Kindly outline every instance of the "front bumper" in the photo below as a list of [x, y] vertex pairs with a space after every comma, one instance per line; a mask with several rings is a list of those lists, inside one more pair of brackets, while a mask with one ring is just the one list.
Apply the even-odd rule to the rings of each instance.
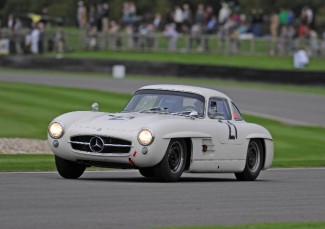
[[[128, 153], [101, 153], [81, 151], [73, 149], [70, 142], [71, 141], [70, 136], [80, 135], [80, 133], [67, 133], [60, 139], [54, 139], [48, 136], [48, 140], [50, 147], [54, 154], [61, 158], [68, 160], [81, 162], [88, 165], [92, 165], [102, 167], [115, 167], [119, 168], [132, 167], [150, 167], [154, 166], [160, 162], [164, 156], [169, 143], [169, 139], [160, 139], [156, 137], [154, 141], [151, 145], [145, 147], [139, 144], [137, 138], [138, 131], [119, 131], [113, 130], [108, 133], [98, 133], [95, 131], [90, 130], [82, 134], [84, 135], [103, 136], [107, 136], [115, 138], [124, 139], [132, 142], [132, 147]], [[57, 144], [57, 147], [53, 146]]]

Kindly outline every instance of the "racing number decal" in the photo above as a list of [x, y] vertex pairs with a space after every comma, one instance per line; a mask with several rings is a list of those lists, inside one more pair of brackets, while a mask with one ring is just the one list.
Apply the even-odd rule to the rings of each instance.
[[[227, 124], [229, 131], [229, 140], [234, 140], [238, 138], [238, 134], [236, 126], [232, 123], [228, 121], [229, 122], [224, 123]], [[235, 135], [232, 135], [232, 130], [231, 126], [233, 126], [235, 131]]]
[[130, 116], [126, 117], [122, 116], [118, 116], [108, 115], [112, 118], [107, 119], [110, 120], [131, 120], [135, 118], [134, 116]]

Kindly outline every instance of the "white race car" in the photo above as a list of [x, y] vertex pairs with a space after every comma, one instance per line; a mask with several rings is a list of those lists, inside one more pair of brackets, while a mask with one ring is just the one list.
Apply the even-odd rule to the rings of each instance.
[[184, 171], [196, 173], [235, 173], [237, 179], [243, 181], [251, 181], [256, 179], [262, 169], [270, 168], [273, 160], [274, 148], [271, 134], [261, 126], [244, 121], [240, 112], [231, 99], [218, 91], [198, 87], [178, 85], [153, 85], [143, 87], [136, 91], [132, 98], [121, 113], [114, 113], [98, 112], [98, 104], [92, 104], [93, 111], [78, 111], [64, 114], [54, 119], [50, 124], [48, 130], [48, 142], [55, 155], [56, 168], [61, 176], [68, 179], [76, 179], [80, 177], [87, 167], [93, 166], [113, 168], [137, 168], [143, 176], [155, 178], [167, 182], [177, 181]]

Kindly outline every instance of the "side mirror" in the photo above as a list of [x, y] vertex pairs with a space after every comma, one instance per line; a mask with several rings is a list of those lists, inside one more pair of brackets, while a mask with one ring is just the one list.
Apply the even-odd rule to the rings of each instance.
[[93, 103], [91, 107], [93, 112], [97, 112], [99, 109], [99, 104], [97, 103]]
[[209, 114], [208, 112], [208, 116], [212, 119], [224, 120], [224, 114], [219, 112], [218, 113], [216, 109], [210, 109]]
[[200, 117], [199, 116], [197, 111], [191, 111], [191, 113], [189, 115], [190, 118], [193, 119]]

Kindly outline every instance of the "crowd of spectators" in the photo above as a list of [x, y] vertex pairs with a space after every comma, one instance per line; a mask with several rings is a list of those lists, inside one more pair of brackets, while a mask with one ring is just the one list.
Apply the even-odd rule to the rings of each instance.
[[[221, 44], [228, 44], [229, 52], [235, 54], [239, 52], [241, 40], [263, 37], [270, 37], [270, 55], [292, 55], [297, 48], [305, 47], [310, 55], [325, 54], [325, 33], [317, 33], [315, 29], [315, 13], [310, 7], [304, 6], [298, 14], [297, 9], [283, 8], [266, 15], [262, 9], [253, 9], [247, 14], [242, 13], [239, 7], [223, 2], [219, 6], [199, 4], [195, 5], [186, 3], [182, 5], [177, 5], [163, 14], [151, 12], [142, 15], [138, 14], [136, 3], [127, 0], [123, 4], [120, 21], [111, 20], [110, 13], [110, 5], [106, 0], [99, 3], [87, 5], [83, 1], [79, 1], [76, 7], [76, 19], [78, 27], [86, 32], [86, 48], [93, 50], [99, 49], [99, 34], [104, 32], [109, 39], [113, 49], [118, 49], [123, 45], [130, 49], [135, 48], [154, 48], [156, 41], [156, 33], [162, 34], [168, 41], [168, 48], [171, 52], [176, 50], [179, 37], [185, 35], [189, 38], [188, 50], [205, 51], [209, 49], [209, 36], [214, 35], [220, 38]], [[33, 23], [32, 30], [24, 37], [24, 52], [31, 53], [42, 53], [44, 41], [44, 22]], [[64, 33], [59, 30], [51, 39], [54, 46], [58, 49], [64, 42]], [[9, 15], [7, 22], [7, 27], [12, 30], [18, 30], [21, 25], [19, 19]], [[123, 34], [123, 43], [121, 34]]]
[[7, 22], [7, 28], [12, 32], [9, 37], [10, 41], [9, 45], [10, 53], [19, 54], [38, 54], [44, 52], [45, 32], [45, 27], [44, 22], [40, 21], [36, 23], [32, 23], [31, 28], [28, 28], [25, 33], [20, 32], [23, 30], [23, 26], [22, 22], [19, 17], [15, 17], [9, 14]]
[[[108, 3], [99, 3], [96, 7], [91, 4], [88, 8], [81, 0], [78, 5], [77, 14], [77, 20], [80, 28], [89, 28], [89, 48], [93, 49], [98, 48], [98, 42], [96, 42], [97, 32], [102, 31], [109, 33], [117, 46], [121, 45], [121, 41], [118, 37], [118, 33], [123, 32], [130, 37], [127, 42], [128, 48], [145, 46], [150, 48], [154, 46], [154, 33], [161, 32], [168, 40], [168, 46], [171, 51], [176, 50], [176, 46], [179, 36], [186, 35], [190, 36], [188, 49], [196, 48], [199, 52], [209, 49], [208, 39], [204, 39], [205, 35], [216, 35], [220, 37], [222, 41], [228, 40], [231, 54], [239, 52], [241, 40], [265, 36], [271, 38], [270, 55], [292, 55], [297, 45], [308, 47], [310, 54], [314, 55], [318, 55], [325, 50], [325, 33], [319, 35], [315, 29], [315, 15], [313, 11], [310, 7], [306, 6], [302, 8], [300, 14], [295, 13], [291, 8], [282, 8], [278, 11], [274, 11], [269, 15], [265, 14], [262, 9], [252, 9], [250, 14], [241, 13], [238, 7], [234, 7], [222, 1], [218, 11], [215, 11], [212, 5], [207, 5], [199, 4], [195, 6], [186, 3], [182, 5], [177, 5], [172, 9], [166, 11], [165, 16], [158, 13], [149, 15], [137, 15], [137, 7], [134, 2], [124, 2], [121, 14], [122, 17], [119, 24], [115, 20], [109, 21], [109, 7]], [[295, 41], [299, 37], [299, 45]], [[318, 39], [324, 39], [321, 44]]]

